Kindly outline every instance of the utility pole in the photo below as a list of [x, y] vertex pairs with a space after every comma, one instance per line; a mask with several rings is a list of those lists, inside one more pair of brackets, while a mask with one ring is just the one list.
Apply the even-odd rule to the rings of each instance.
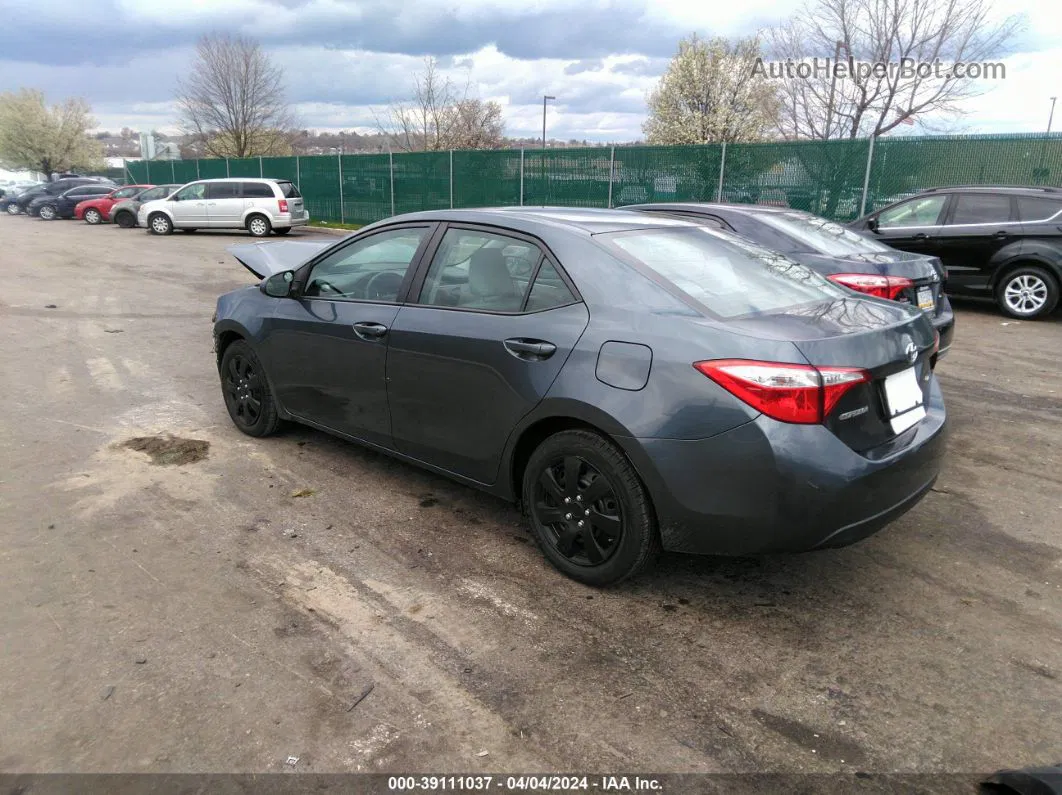
[[544, 151], [546, 147], [546, 124], [547, 102], [549, 100], [555, 100], [556, 96], [547, 95], [543, 95], [543, 120], [542, 147]]
[[824, 139], [829, 139], [833, 113], [837, 72], [836, 67], [840, 57], [840, 52], [842, 48], [847, 52], [849, 58], [851, 58], [851, 52], [847, 44], [844, 41], [838, 40], [835, 43], [835, 51], [833, 60], [831, 63], [831, 84], [828, 102], [824, 134]]
[[1050, 97], [1051, 101], [1051, 109], [1048, 122], [1047, 129], [1047, 134], [1050, 134], [1052, 126], [1055, 108], [1057, 97]]

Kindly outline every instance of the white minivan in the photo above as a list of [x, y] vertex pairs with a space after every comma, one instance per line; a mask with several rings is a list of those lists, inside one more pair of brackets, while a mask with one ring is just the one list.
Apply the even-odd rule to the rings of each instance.
[[267, 237], [271, 231], [279, 235], [287, 234], [294, 227], [309, 223], [309, 216], [297, 187], [288, 180], [245, 178], [225, 178], [194, 181], [180, 188], [167, 198], [146, 202], [138, 210], [138, 225], [145, 227], [154, 234], [167, 235], [177, 228], [189, 233], [201, 228], [244, 228], [257, 237]]

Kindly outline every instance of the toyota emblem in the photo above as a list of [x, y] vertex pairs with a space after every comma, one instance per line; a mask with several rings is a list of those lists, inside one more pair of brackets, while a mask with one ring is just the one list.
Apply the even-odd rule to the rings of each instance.
[[918, 349], [916, 345], [913, 341], [909, 341], [905, 348], [905, 354], [909, 362], [913, 364], [916, 360], [918, 356]]

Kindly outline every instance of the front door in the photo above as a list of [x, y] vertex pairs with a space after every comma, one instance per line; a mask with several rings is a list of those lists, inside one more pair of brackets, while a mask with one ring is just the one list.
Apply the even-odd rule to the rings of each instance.
[[176, 227], [191, 228], [207, 226], [206, 183], [200, 182], [188, 185], [176, 193], [169, 203]]
[[983, 293], [991, 290], [991, 276], [989, 264], [993, 256], [1000, 248], [1020, 240], [1022, 232], [1013, 199], [1008, 194], [963, 192], [956, 194], [939, 237], [938, 255], [946, 268], [948, 276], [948, 289], [957, 293]]
[[418, 253], [425, 247], [433, 226], [426, 224], [379, 231], [331, 250], [311, 265], [299, 298], [279, 299], [260, 350], [279, 403], [291, 414], [349, 436], [387, 447], [392, 447], [385, 377], [386, 353], [399, 301], [407, 288]]
[[948, 198], [946, 194], [933, 194], [913, 198], [900, 204], [884, 209], [877, 217], [877, 227], [871, 232], [874, 236], [887, 245], [906, 251], [934, 255], [942, 216]]
[[389, 400], [395, 449], [415, 458], [482, 483], [495, 482], [503, 449], [515, 425], [544, 398], [588, 322], [588, 312], [561, 274], [535, 241], [483, 229], [450, 227], [443, 236], [415, 297], [400, 309], [391, 329], [387, 363]]
[[243, 206], [244, 202], [240, 194], [240, 183], [236, 181], [207, 182], [206, 197], [208, 224], [211, 227], [234, 228], [242, 225]]

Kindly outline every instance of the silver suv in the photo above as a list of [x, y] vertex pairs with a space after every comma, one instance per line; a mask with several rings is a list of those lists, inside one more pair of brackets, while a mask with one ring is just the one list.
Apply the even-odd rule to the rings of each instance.
[[290, 232], [291, 228], [308, 224], [309, 218], [297, 187], [290, 181], [272, 179], [229, 178], [193, 181], [164, 199], [146, 202], [140, 206], [137, 217], [138, 225], [146, 227], [154, 234], [165, 235], [178, 228], [188, 232], [203, 228], [244, 228], [257, 237], [267, 237], [271, 231], [281, 235]]

